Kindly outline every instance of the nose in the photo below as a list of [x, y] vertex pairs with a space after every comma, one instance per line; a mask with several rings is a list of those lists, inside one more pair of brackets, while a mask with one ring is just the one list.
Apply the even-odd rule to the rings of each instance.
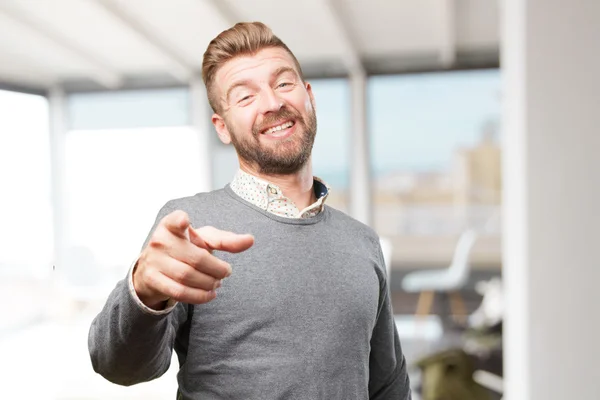
[[270, 112], [275, 112], [281, 109], [283, 105], [283, 102], [272, 88], [269, 87], [262, 90], [260, 98], [260, 106], [261, 110], [260, 110], [262, 114], [266, 114]]

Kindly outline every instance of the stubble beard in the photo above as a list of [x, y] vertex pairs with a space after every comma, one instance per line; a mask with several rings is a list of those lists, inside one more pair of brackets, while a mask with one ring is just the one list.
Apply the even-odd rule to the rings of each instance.
[[[266, 175], [287, 175], [296, 173], [304, 167], [310, 159], [317, 128], [317, 123], [314, 108], [309, 113], [306, 120], [299, 114], [284, 107], [277, 112], [267, 115], [261, 125], [253, 127], [251, 137], [247, 138], [231, 130], [231, 124], [226, 123], [231, 136], [231, 140], [240, 159], [247, 163], [259, 173]], [[288, 138], [279, 140], [267, 145], [260, 141], [260, 136], [265, 127], [283, 120], [295, 120], [295, 132]]]

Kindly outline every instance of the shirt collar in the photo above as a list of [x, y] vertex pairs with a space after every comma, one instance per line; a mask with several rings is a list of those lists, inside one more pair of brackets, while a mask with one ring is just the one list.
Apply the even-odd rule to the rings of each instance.
[[240, 197], [254, 205], [268, 212], [281, 216], [289, 218], [308, 218], [316, 215], [324, 209], [324, 204], [329, 194], [330, 187], [318, 177], [314, 177], [313, 186], [317, 201], [300, 211], [291, 200], [284, 196], [281, 189], [277, 186], [267, 181], [245, 172], [240, 169], [236, 174], [230, 185], [231, 189]]

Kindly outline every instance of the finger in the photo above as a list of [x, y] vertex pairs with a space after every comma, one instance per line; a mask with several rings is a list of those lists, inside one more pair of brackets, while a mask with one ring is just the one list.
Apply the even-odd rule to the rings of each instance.
[[186, 286], [178, 282], [159, 272], [153, 275], [153, 285], [156, 289], [170, 298], [179, 302], [191, 304], [201, 304], [206, 303], [216, 298], [216, 293], [214, 290], [208, 291], [201, 289]]
[[211, 276], [216, 279], [223, 279], [231, 275], [232, 271], [230, 264], [212, 255], [210, 251], [199, 247], [188, 241], [180, 241], [172, 246], [168, 245], [163, 246], [163, 254], [166, 258], [160, 261], [167, 264], [172, 260], [178, 261], [186, 264], [199, 271]]
[[181, 238], [189, 238], [188, 229], [190, 226], [190, 222], [188, 214], [180, 210], [176, 210], [163, 218], [161, 222], [168, 231], [177, 236]]
[[215, 290], [221, 286], [221, 278], [216, 278], [213, 276], [206, 274], [183, 262], [173, 259], [169, 259], [169, 262], [166, 262], [161, 270], [163, 274], [181, 284], [193, 288], [202, 289], [206, 291]]
[[200, 247], [212, 250], [219, 250], [234, 253], [238, 253], [249, 249], [254, 243], [254, 236], [247, 234], [236, 234], [232, 232], [223, 231], [210, 226], [206, 226], [195, 230], [190, 228], [190, 231], [194, 230], [194, 232], [190, 234], [190, 241]]
[[203, 240], [197, 232], [195, 228], [194, 230], [191, 226], [188, 230], [190, 241], [192, 243], [196, 246], [197, 246], [210, 252], [212, 252], [212, 248]]
[[211, 254], [211, 252], [205, 249], [197, 247], [191, 243], [188, 243], [189, 247], [181, 256], [181, 260], [195, 269], [217, 279], [223, 279], [231, 275], [232, 271], [230, 264]]
[[[217, 279], [222, 279], [231, 275], [232, 270], [230, 265], [226, 262], [212, 255], [210, 251], [197, 246], [189, 241], [174, 237], [169, 234], [165, 235], [160, 234], [154, 236], [149, 243], [150, 246], [157, 250], [161, 258], [156, 264], [161, 265], [164, 263], [169, 264], [171, 260], [182, 262], [200, 271]], [[189, 232], [194, 231], [190, 227]]]

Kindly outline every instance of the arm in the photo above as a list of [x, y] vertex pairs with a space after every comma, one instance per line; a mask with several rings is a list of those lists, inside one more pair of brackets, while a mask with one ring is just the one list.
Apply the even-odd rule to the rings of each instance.
[[[184, 211], [176, 210], [175, 204], [169, 202], [162, 209], [138, 259], [127, 280], [121, 281], [110, 295], [104, 308], [93, 322], [90, 330], [88, 345], [94, 369], [108, 380], [121, 385], [129, 385], [154, 379], [163, 374], [169, 368], [174, 343], [183, 345], [188, 335], [191, 305], [206, 303], [213, 300], [222, 280], [231, 274], [231, 266], [212, 254], [212, 250], [239, 252], [251, 248], [254, 238], [249, 235], [238, 235], [208, 227], [193, 229], [190, 224], [189, 217]], [[182, 336], [183, 342], [177, 341], [178, 335]]]
[[113, 383], [127, 386], [157, 378], [166, 372], [170, 365], [173, 346], [177, 333], [187, 320], [187, 305], [179, 302], [170, 312], [163, 314], [152, 314], [142, 309], [134, 299], [128, 285], [127, 280], [120, 281], [109, 297], [103, 309], [92, 323], [89, 334], [88, 344], [93, 367], [95, 371]]
[[[128, 274], [127, 279], [120, 281], [110, 295], [103, 309], [93, 321], [89, 332], [88, 343], [92, 364], [95, 371], [113, 383], [124, 385], [130, 385], [154, 379], [165, 373], [169, 368], [175, 338], [180, 327], [184, 325], [187, 319], [187, 305], [180, 303], [176, 305], [169, 304], [167, 309], [157, 312], [144, 305], [137, 296], [132, 281], [133, 267]], [[156, 228], [159, 220], [171, 211], [166, 206], [161, 209], [151, 232]], [[145, 247], [150, 237], [149, 234], [143, 246]]]
[[412, 400], [406, 361], [403, 354], [392, 311], [390, 295], [385, 272], [381, 273], [380, 280], [380, 298], [378, 314], [371, 340], [369, 395], [371, 400]]

